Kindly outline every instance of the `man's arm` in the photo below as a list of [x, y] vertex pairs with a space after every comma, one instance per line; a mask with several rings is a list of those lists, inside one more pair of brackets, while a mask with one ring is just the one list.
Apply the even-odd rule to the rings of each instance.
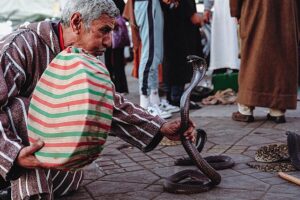
[[16, 32], [2, 39], [0, 45], [0, 113], [0, 175], [7, 180], [18, 178], [21, 175], [22, 171], [18, 164], [16, 164], [23, 160], [18, 158], [21, 149], [26, 151], [22, 153], [23, 158], [27, 156], [26, 152], [32, 152], [30, 147], [23, 148], [25, 144], [29, 146], [27, 132], [27, 113], [30, 100], [29, 97], [24, 97], [22, 89], [24, 86], [26, 79], [26, 66], [32, 62], [32, 50], [30, 46], [26, 44], [32, 39], [32, 34], [21, 34], [21, 32]]
[[160, 128], [166, 121], [162, 119], [157, 116], [155, 117], [146, 112], [144, 109], [130, 102], [119, 94], [115, 92], [114, 97], [114, 104], [115, 102], [114, 108], [112, 126], [112, 132], [125, 141], [135, 146], [145, 152], [149, 151], [155, 148], [159, 143], [163, 137], [162, 133], [160, 133]]

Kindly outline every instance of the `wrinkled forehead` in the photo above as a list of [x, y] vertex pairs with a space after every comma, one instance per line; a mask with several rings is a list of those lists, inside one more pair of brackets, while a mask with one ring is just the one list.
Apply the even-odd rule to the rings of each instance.
[[110, 16], [106, 14], [102, 14], [99, 18], [92, 21], [91, 26], [97, 28], [105, 26], [107, 26], [113, 29], [115, 24], [115, 19], [114, 17], [110, 17]]

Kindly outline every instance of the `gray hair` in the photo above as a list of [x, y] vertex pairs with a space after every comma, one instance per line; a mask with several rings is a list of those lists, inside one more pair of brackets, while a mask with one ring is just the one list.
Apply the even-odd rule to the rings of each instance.
[[65, 5], [61, 15], [62, 24], [66, 27], [70, 27], [70, 19], [73, 14], [77, 12], [80, 13], [82, 18], [85, 25], [89, 28], [90, 25], [92, 21], [98, 19], [102, 14], [106, 14], [111, 17], [117, 17], [120, 13], [114, 2], [111, 0], [68, 0]]

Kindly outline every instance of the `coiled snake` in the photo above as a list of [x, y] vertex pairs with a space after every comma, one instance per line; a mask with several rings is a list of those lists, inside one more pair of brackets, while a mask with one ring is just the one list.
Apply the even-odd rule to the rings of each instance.
[[[191, 141], [186, 139], [183, 134], [187, 130], [189, 123], [189, 99], [193, 88], [198, 85], [198, 84], [204, 76], [206, 71], [206, 62], [201, 58], [197, 56], [191, 55], [187, 57], [189, 63], [192, 63], [193, 69], [193, 76], [190, 84], [183, 94], [181, 98], [180, 105], [181, 119], [180, 134], [180, 138], [183, 146], [185, 150], [194, 163], [200, 171], [192, 170], [184, 170], [177, 173], [167, 178], [164, 183], [164, 187], [165, 191], [173, 193], [196, 193], [205, 192], [217, 185], [221, 182], [221, 176], [206, 160], [202, 158], [198, 150], [195, 146]], [[221, 159], [221, 161], [227, 160], [232, 158], [224, 156], [220, 157], [215, 157], [211, 160], [217, 162]], [[204, 135], [200, 135], [202, 138], [201, 143], [202, 149], [205, 142], [206, 134], [204, 140]], [[231, 165], [235, 162], [231, 162], [230, 167]]]

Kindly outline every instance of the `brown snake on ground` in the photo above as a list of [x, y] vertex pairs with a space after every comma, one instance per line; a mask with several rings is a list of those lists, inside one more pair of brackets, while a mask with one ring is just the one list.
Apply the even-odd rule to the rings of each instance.
[[[181, 124], [179, 132], [181, 137], [181, 141], [184, 148], [187, 153], [191, 159], [200, 171], [192, 170], [184, 170], [177, 173], [167, 178], [164, 183], [164, 187], [165, 191], [173, 193], [186, 193], [184, 194], [205, 192], [211, 189], [217, 185], [221, 182], [221, 177], [219, 173], [203, 158], [201, 156], [198, 150], [195, 146], [191, 141], [186, 139], [183, 134], [188, 127], [189, 123], [189, 101], [191, 92], [194, 87], [196, 87], [201, 80], [204, 76], [206, 71], [206, 64], [205, 60], [197, 56], [192, 55], [187, 57], [188, 62], [192, 63], [193, 67], [193, 76], [190, 84], [183, 94], [181, 98], [180, 104], [181, 120]], [[218, 158], [223, 161], [229, 159], [234, 164], [230, 157], [224, 156], [216, 156], [211, 160], [214, 162], [219, 162]], [[204, 138], [202, 138], [202, 145], [201, 149], [205, 143]]]

